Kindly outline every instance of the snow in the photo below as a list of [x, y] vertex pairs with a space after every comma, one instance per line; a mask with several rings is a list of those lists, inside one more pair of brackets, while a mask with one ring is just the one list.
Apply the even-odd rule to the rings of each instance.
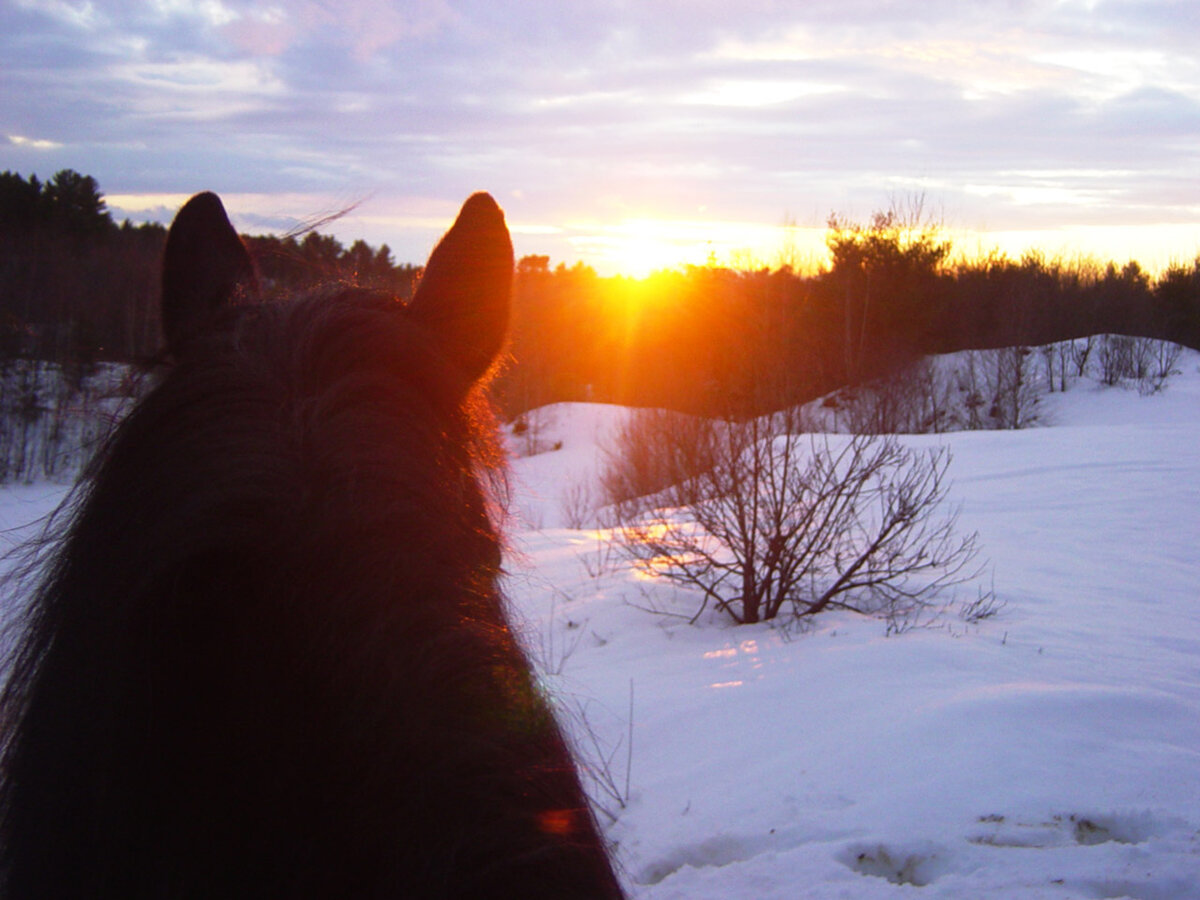
[[[538, 410], [540, 444], [562, 447], [514, 462], [515, 551], [509, 588], [523, 631], [585, 759], [610, 786], [591, 785], [631, 894], [635, 898], [886, 898], [919, 895], [931, 898], [1200, 898], [1200, 496], [1200, 354], [1186, 353], [1164, 392], [1151, 396], [1083, 381], [1041, 400], [1041, 427], [1009, 432], [966, 432], [905, 438], [915, 446], [948, 445], [961, 529], [978, 531], [989, 568], [985, 583], [1006, 603], [998, 616], [972, 626], [950, 611], [933, 625], [887, 637], [883, 623], [836, 612], [805, 633], [764, 625], [734, 627], [709, 618], [694, 626], [646, 610], [694, 611], [696, 598], [629, 572], [607, 547], [601, 531], [567, 529], [565, 494], [595, 477], [605, 437], [624, 411], [580, 403]], [[629, 779], [624, 809], [613, 797]]]
[[[1200, 499], [1200, 354], [1187, 352], [1164, 392], [1152, 396], [1082, 382], [1041, 400], [1039, 427], [1015, 432], [965, 432], [904, 438], [915, 446], [950, 446], [951, 501], [961, 505], [960, 528], [978, 532], [991, 586], [1005, 605], [998, 616], [970, 625], [949, 609], [938, 622], [889, 637], [882, 622], [841, 612], [824, 615], [807, 631], [764, 624], [736, 627], [709, 616], [697, 624], [649, 610], [691, 614], [696, 598], [625, 568], [599, 528], [571, 529], [603, 458], [603, 443], [625, 411], [592, 404], [556, 405], [535, 412], [537, 437], [526, 449], [561, 447], [514, 460], [508, 589], [516, 621], [590, 773], [587, 779], [631, 896], [643, 900], [817, 898], [1131, 898], [1153, 900], [1200, 898]], [[62, 487], [0, 489], [0, 526], [6, 533], [52, 508]]]

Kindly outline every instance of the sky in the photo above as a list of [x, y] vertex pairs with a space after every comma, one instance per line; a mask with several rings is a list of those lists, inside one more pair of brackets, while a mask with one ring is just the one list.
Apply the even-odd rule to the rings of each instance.
[[1200, 244], [1200, 16], [1192, 0], [926, 0], [919, 2], [728, 0], [411, 0], [300, 0], [288, 3], [247, 0], [0, 0], [0, 169], [47, 177], [65, 167], [96, 177], [116, 219], [168, 221], [185, 198], [198, 190], [216, 190], [243, 233], [282, 232], [351, 206], [353, 210], [322, 230], [391, 247], [398, 262], [420, 263], [470, 192], [488, 189], [505, 208], [518, 254], [547, 254], [554, 263], [583, 261], [607, 275], [711, 260], [741, 265], [818, 261], [829, 215], [865, 222], [874, 211], [921, 202], [926, 217], [946, 227], [968, 254], [995, 246], [1015, 255], [1032, 246], [1052, 255], [1138, 259], [1152, 269], [1196, 257]]

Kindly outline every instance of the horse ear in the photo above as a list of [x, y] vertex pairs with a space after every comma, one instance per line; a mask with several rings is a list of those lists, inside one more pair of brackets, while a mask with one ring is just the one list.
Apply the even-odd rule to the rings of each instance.
[[466, 201], [456, 221], [432, 252], [409, 308], [411, 315], [440, 337], [445, 349], [472, 381], [482, 376], [489, 368], [503, 345], [507, 328], [513, 276], [513, 249], [503, 213], [488, 193], [476, 193]]
[[180, 209], [169, 231], [165, 247], [162, 280], [162, 325], [168, 348], [177, 357], [187, 342], [197, 335], [218, 310], [237, 299], [257, 293], [257, 278], [253, 262], [229, 220], [220, 199], [213, 192], [196, 194]]

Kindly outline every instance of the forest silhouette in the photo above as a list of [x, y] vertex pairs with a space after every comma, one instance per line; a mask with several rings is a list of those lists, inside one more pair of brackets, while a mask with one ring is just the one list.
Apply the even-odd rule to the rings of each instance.
[[[997, 253], [970, 258], [956, 256], [944, 231], [905, 212], [891, 209], [862, 224], [831, 217], [825, 237], [831, 261], [816, 272], [801, 272], [789, 267], [737, 269], [715, 265], [689, 266], [640, 278], [599, 275], [584, 264], [551, 266], [548, 256], [526, 255], [517, 264], [508, 361], [495, 384], [495, 395], [506, 418], [557, 401], [590, 401], [671, 408], [688, 412], [747, 415], [808, 400], [841, 386], [880, 377], [925, 354], [997, 347], [1030, 346], [1101, 333], [1166, 339], [1200, 350], [1200, 257], [1151, 275], [1133, 261], [1064, 260], [1030, 252], [1018, 259]], [[11, 172], [0, 173], [0, 361], [23, 358], [86, 366], [99, 361], [146, 362], [159, 353], [158, 278], [166, 232], [162, 225], [114, 223], [95, 178], [64, 169], [46, 183]], [[356, 241], [348, 248], [330, 236], [311, 231], [301, 236], [245, 236], [268, 295], [348, 281], [410, 297], [421, 269], [394, 261], [390, 249]]]

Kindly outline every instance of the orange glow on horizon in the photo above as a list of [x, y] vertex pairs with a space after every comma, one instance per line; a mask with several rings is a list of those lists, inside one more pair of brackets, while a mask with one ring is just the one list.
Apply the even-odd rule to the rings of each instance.
[[804, 270], [818, 267], [825, 257], [824, 228], [760, 225], [749, 223], [695, 219], [647, 217], [627, 218], [613, 223], [588, 221], [573, 223], [565, 228], [569, 242], [581, 260], [603, 275], [622, 275], [640, 279], [660, 271], [678, 270], [691, 266], [717, 265], [740, 269], [777, 268], [785, 264]]
[[[766, 226], [743, 223], [642, 217], [610, 224], [591, 222], [573, 224], [563, 229], [578, 261], [595, 269], [601, 275], [644, 279], [657, 272], [682, 270], [688, 267], [710, 265], [742, 270], [791, 268], [801, 274], [812, 274], [829, 266], [826, 227]], [[1174, 264], [1189, 264], [1200, 255], [1200, 223], [1133, 226], [1081, 226], [1015, 230], [985, 230], [945, 227], [944, 234], [953, 244], [952, 258], [970, 261], [997, 252], [1016, 260], [1032, 252], [1059, 261], [1091, 260], [1122, 265], [1132, 259], [1153, 276]]]
[[[799, 223], [768, 224], [723, 218], [703, 206], [689, 212], [666, 213], [646, 208], [610, 218], [564, 214], [524, 220], [516, 206], [506, 211], [519, 254], [549, 255], [553, 265], [582, 263], [605, 277], [622, 275], [641, 280], [658, 271], [678, 271], [690, 266], [714, 265], [740, 270], [791, 268], [802, 274], [811, 274], [829, 265], [826, 224], [810, 217]], [[1133, 259], [1154, 276], [1173, 264], [1190, 264], [1200, 253], [1200, 221], [1132, 225], [1090, 224], [991, 227], [944, 222], [944, 233], [953, 243], [953, 257], [969, 261], [997, 251], [1017, 260], [1032, 250], [1054, 261], [1090, 260], [1121, 265]], [[353, 209], [323, 228], [347, 245], [360, 238], [376, 245], [388, 243], [399, 262], [419, 265], [425, 260], [402, 248], [413, 243], [427, 249], [449, 216], [441, 201], [420, 198], [403, 203], [403, 211], [381, 209], [377, 202]], [[249, 218], [286, 220], [292, 224], [312, 220], [319, 211], [351, 208], [354, 198], [297, 193], [233, 193], [223, 196], [228, 207]], [[116, 217], [178, 208], [188, 195], [168, 193], [111, 193], [105, 199]], [[234, 223], [247, 233], [271, 232], [271, 228], [238, 222]], [[869, 214], [847, 213], [846, 221], [867, 223]], [[1077, 222], [1087, 222], [1088, 210], [1080, 210], [1074, 216]]]

